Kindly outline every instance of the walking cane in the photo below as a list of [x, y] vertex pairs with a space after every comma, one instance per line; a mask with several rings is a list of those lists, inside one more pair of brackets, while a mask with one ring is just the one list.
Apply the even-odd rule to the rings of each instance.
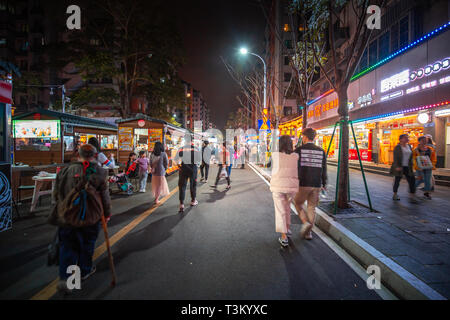
[[109, 261], [110, 267], [112, 274], [112, 279], [111, 286], [114, 287], [116, 283], [116, 275], [115, 270], [112, 253], [111, 252], [108, 234], [107, 227], [104, 215], [102, 213], [101, 217], [102, 225], [104, 233], [106, 245], [107, 248]]

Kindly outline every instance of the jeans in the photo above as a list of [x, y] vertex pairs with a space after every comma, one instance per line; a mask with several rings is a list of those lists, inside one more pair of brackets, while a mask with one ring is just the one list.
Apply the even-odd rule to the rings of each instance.
[[99, 231], [100, 223], [96, 223], [95, 225], [80, 228], [62, 227], [59, 228], [60, 253], [59, 274], [61, 280], [65, 280], [71, 275], [66, 273], [67, 269], [70, 265], [78, 265], [80, 268], [82, 277], [90, 273], [92, 268], [92, 257], [94, 252], [95, 246]]
[[[220, 179], [220, 175], [223, 167], [224, 166], [223, 164], [219, 164], [219, 167], [215, 183], [216, 187], [217, 186]], [[226, 178], [227, 184], [230, 185], [230, 179], [231, 165], [227, 167], [226, 166], [226, 170], [228, 175]]]
[[401, 180], [403, 175], [405, 175], [409, 185], [409, 192], [411, 193], [415, 193], [415, 180], [414, 175], [410, 175], [409, 172], [409, 167], [403, 167], [402, 170], [402, 175], [400, 176], [395, 176], [394, 184], [393, 188], [393, 192], [396, 193], [397, 193], [399, 186], [400, 180]]
[[425, 170], [418, 171], [416, 172], [417, 176], [417, 178], [415, 184], [416, 189], [420, 184], [424, 183], [425, 187], [424, 186], [424, 191], [427, 192], [431, 191], [432, 170], [433, 169], [423, 169]]
[[197, 166], [194, 166], [194, 170], [192, 172], [181, 170], [180, 169], [179, 176], [179, 180], [178, 184], [179, 188], [179, 199], [181, 204], [183, 204], [184, 203], [187, 184], [188, 178], [190, 183], [190, 188], [191, 200], [195, 200], [196, 198], [197, 176], [197, 170], [198, 172]]
[[208, 180], [209, 166], [209, 164], [208, 164], [204, 162], [203, 162], [200, 167], [201, 177], [204, 178], [204, 176], [206, 180]]
[[148, 175], [147, 171], [143, 172], [140, 172], [139, 175], [139, 184], [140, 190], [145, 190], [146, 188]]

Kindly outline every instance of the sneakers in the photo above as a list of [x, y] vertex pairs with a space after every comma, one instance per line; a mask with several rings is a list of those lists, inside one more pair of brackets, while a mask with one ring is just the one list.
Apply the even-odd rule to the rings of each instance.
[[425, 194], [424, 192], [424, 197], [429, 200], [433, 199], [432, 198], [431, 196], [427, 191]]
[[292, 236], [292, 232], [291, 229], [288, 229], [287, 234], [286, 232], [287, 237], [291, 237]]
[[306, 235], [310, 235], [309, 234], [311, 231], [312, 227], [313, 227], [311, 223], [307, 222], [306, 223], [302, 225], [300, 233], [301, 237], [306, 239]]
[[145, 193], [146, 191], [144, 188], [143, 190], [139, 190], [139, 193]]
[[85, 281], [86, 280], [92, 275], [96, 272], [96, 266], [92, 266], [91, 271], [86, 275], [82, 277], [81, 278], [82, 281]]
[[305, 237], [306, 240], [312, 240], [312, 232], [310, 231]]
[[206, 179], [202, 178], [201, 177], [200, 182], [204, 182], [205, 180]]
[[226, 190], [229, 190], [231, 187], [231, 185], [227, 185]]
[[391, 199], [396, 200], [400, 200], [399, 195], [398, 197], [397, 193], [394, 193], [393, 196], [393, 198]]
[[198, 201], [197, 200], [193, 200], [192, 202], [191, 200], [191, 206], [195, 206], [198, 205]]
[[286, 239], [282, 239], [280, 236], [278, 240], [282, 247], [287, 247], [289, 244], [287, 237]]

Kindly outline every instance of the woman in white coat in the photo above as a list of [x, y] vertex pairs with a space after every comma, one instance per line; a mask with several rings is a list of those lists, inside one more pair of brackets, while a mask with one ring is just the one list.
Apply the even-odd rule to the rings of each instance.
[[298, 168], [298, 154], [293, 152], [293, 145], [290, 136], [285, 135], [280, 137], [279, 144], [279, 152], [272, 152], [272, 174], [270, 188], [273, 196], [275, 211], [275, 216], [276, 232], [280, 233], [281, 235], [278, 240], [282, 246], [288, 246], [288, 240], [287, 235], [290, 234], [290, 226], [291, 222], [290, 217], [291, 210], [290, 205], [292, 199], [299, 189]]

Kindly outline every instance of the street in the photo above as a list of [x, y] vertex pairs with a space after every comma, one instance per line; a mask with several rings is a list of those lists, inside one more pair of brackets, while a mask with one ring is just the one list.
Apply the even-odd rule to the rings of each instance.
[[[184, 214], [178, 214], [178, 196], [177, 192], [122, 238], [112, 247], [118, 280], [117, 286], [113, 289], [109, 287], [111, 277], [106, 253], [96, 259], [97, 271], [92, 277], [82, 284], [82, 290], [74, 292], [68, 299], [380, 299], [376, 292], [368, 289], [365, 282], [332, 250], [316, 235], [312, 241], [301, 240], [299, 236], [300, 222], [297, 216], [293, 216], [292, 239], [289, 249], [282, 249], [277, 241], [277, 235], [274, 230], [274, 213], [272, 197], [267, 184], [250, 169], [234, 169], [231, 174], [232, 188], [226, 192], [224, 182], [220, 183], [216, 192], [210, 186], [218, 170], [212, 166], [208, 184], [199, 184], [198, 195], [199, 205], [192, 208], [188, 206]], [[0, 281], [1, 285], [0, 299], [28, 299], [38, 294], [54, 299], [65, 298], [60, 294], [53, 294], [52, 289], [44, 288], [57, 277], [57, 268], [45, 266], [47, 245], [53, 237], [54, 228], [45, 224], [44, 218], [37, 214], [42, 223], [30, 225], [28, 221], [18, 222], [13, 231], [0, 234], [0, 243], [2, 248]], [[149, 192], [130, 196], [113, 196], [113, 215], [110, 222], [110, 237], [123, 231], [124, 227], [149, 209], [152, 200]], [[178, 174], [168, 178], [171, 191], [176, 187]], [[97, 247], [104, 242], [102, 234], [97, 241]], [[15, 250], [7, 249], [8, 245], [15, 242]]]

